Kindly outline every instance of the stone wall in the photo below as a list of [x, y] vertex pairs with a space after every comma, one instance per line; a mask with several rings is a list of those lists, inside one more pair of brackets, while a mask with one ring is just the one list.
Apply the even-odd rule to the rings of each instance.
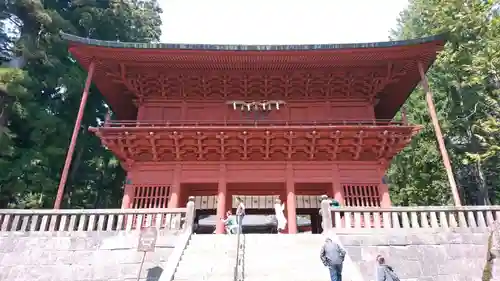
[[481, 281], [483, 272], [486, 262], [489, 235], [488, 231], [471, 229], [455, 230], [432, 230], [428, 229], [400, 230], [393, 229], [389, 231], [374, 230], [363, 233], [337, 233], [338, 237], [352, 260], [358, 267], [365, 281], [375, 280], [375, 259], [378, 254], [384, 255], [388, 264], [393, 267], [401, 280], [413, 281]]
[[[137, 280], [141, 261], [143, 256], [143, 252], [137, 252], [139, 233], [122, 231], [112, 232], [89, 232], [0, 232], [0, 281], [29, 281], [33, 280], [42, 281], [112, 281]], [[173, 251], [176, 243], [179, 239], [179, 233], [159, 231], [155, 252], [147, 253], [141, 275], [141, 280], [158, 281], [168, 258]]]

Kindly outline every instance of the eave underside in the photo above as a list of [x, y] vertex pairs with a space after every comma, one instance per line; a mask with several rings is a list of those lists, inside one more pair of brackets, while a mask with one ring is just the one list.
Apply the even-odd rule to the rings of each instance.
[[[141, 44], [101, 41], [62, 35], [70, 41], [70, 52], [84, 68], [88, 70], [91, 60], [96, 63], [96, 71], [93, 80], [104, 95], [119, 119], [135, 119], [136, 105], [131, 101], [138, 98], [137, 88], [133, 84], [129, 75], [148, 76], [149, 81], [143, 82], [144, 85], [151, 85], [152, 73], [157, 73], [159, 77], [164, 73], [176, 73], [182, 77], [187, 73], [199, 75], [199, 81], [203, 80], [204, 75], [216, 73], [220, 76], [230, 73], [239, 73], [243, 76], [248, 75], [244, 72], [262, 72], [263, 79], [273, 73], [293, 73], [298, 72], [311, 73], [314, 77], [314, 72], [330, 73], [349, 72], [344, 77], [337, 75], [338, 79], [331, 84], [353, 83], [345, 80], [352, 74], [352, 69], [387, 69], [391, 67], [404, 71], [396, 79], [382, 85], [377, 79], [372, 83], [381, 86], [373, 93], [380, 100], [375, 109], [377, 119], [391, 119], [420, 80], [416, 63], [421, 62], [426, 71], [435, 59], [436, 53], [444, 47], [445, 39], [438, 36], [414, 40], [360, 44], [299, 45], [287, 46], [253, 46], [233, 45], [229, 46], [166, 44]], [[168, 93], [170, 85], [157, 81], [157, 91]]]
[[183, 127], [127, 128], [112, 128], [106, 127], [92, 128], [95, 134], [100, 137], [103, 144], [126, 163], [143, 162], [194, 161], [389, 161], [410, 142], [412, 137], [420, 130], [419, 126], [317, 126], [308, 128], [300, 127], [246, 128], [221, 128], [205, 127], [187, 128]]

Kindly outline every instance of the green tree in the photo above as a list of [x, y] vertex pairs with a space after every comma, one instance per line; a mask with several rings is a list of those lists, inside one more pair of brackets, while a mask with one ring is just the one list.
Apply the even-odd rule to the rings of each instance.
[[[9, 95], [13, 97], [16, 109], [10, 114], [6, 125], [10, 133], [9, 155], [2, 155], [0, 171], [0, 207], [52, 207], [66, 153], [79, 105], [86, 73], [71, 58], [67, 50], [67, 44], [59, 36], [60, 30], [80, 36], [108, 40], [148, 42], [159, 39], [161, 22], [159, 15], [161, 11], [156, 1], [100, 0], [47, 1], [7, 0], [4, 5], [4, 18], [11, 17], [19, 20], [19, 39], [14, 42], [13, 53], [23, 58], [26, 63], [22, 70], [24, 75], [21, 80], [9, 82]], [[88, 126], [96, 126], [108, 110], [101, 94], [96, 88], [92, 86], [66, 188], [66, 207], [114, 207], [119, 206], [124, 178], [124, 172], [113, 155], [102, 147], [98, 138], [87, 132]]]
[[[451, 156], [455, 174], [464, 203], [469, 204], [489, 204], [497, 201], [500, 180], [497, 173], [500, 163], [498, 150], [499, 86], [498, 79], [500, 48], [498, 1], [469, 0], [465, 1], [459, 0], [446, 1], [442, 0], [413, 0], [401, 15], [398, 28], [394, 32], [394, 38], [405, 39], [444, 33], [448, 33], [448, 43], [428, 74], [441, 126], [445, 135], [446, 145]], [[390, 171], [396, 202], [402, 204], [443, 204], [450, 203], [450, 194], [445, 171], [441, 161], [433, 131], [430, 125], [423, 92], [419, 87], [407, 102], [410, 118], [420, 124], [425, 124], [424, 130], [404, 152], [395, 159]]]

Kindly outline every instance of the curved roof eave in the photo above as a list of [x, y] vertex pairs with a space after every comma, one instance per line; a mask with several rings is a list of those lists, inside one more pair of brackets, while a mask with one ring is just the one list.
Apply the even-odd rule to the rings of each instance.
[[99, 40], [81, 37], [61, 32], [61, 37], [71, 43], [75, 44], [109, 48], [150, 49], [181, 50], [226, 51], [302, 51], [325, 50], [355, 49], [378, 48], [396, 47], [416, 45], [439, 41], [446, 41], [448, 37], [446, 33], [420, 38], [405, 40], [380, 42], [362, 43], [325, 44], [309, 44], [287, 45], [250, 45], [228, 44], [223, 45], [213, 44], [191, 44], [169, 43], [140, 43], [112, 41]]

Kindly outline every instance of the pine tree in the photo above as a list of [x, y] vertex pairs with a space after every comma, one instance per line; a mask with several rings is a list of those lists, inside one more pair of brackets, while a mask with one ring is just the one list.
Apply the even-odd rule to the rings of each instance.
[[[11, 207], [31, 208], [36, 207], [51, 207], [53, 203], [70, 138], [78, 109], [86, 73], [76, 64], [67, 51], [67, 43], [60, 38], [60, 31], [94, 39], [147, 42], [159, 39], [161, 22], [159, 15], [161, 11], [156, 1], [152, 0], [139, 1], [131, 0], [76, 0], [70, 1], [6, 0], [3, 18], [16, 18], [20, 24], [18, 28], [19, 36], [12, 46], [12, 53], [23, 58], [26, 63], [22, 70], [22, 78], [8, 82], [9, 94], [12, 98], [11, 110], [5, 125], [9, 132], [8, 141], [1, 144], [8, 147], [6, 155], [2, 155], [0, 163], [0, 208]], [[102, 147], [98, 138], [87, 132], [88, 126], [97, 125], [98, 120], [103, 120], [107, 110], [103, 97], [96, 88], [92, 86], [66, 187], [65, 207], [85, 207], [90, 208], [119, 206], [124, 178], [124, 172], [113, 155]]]

